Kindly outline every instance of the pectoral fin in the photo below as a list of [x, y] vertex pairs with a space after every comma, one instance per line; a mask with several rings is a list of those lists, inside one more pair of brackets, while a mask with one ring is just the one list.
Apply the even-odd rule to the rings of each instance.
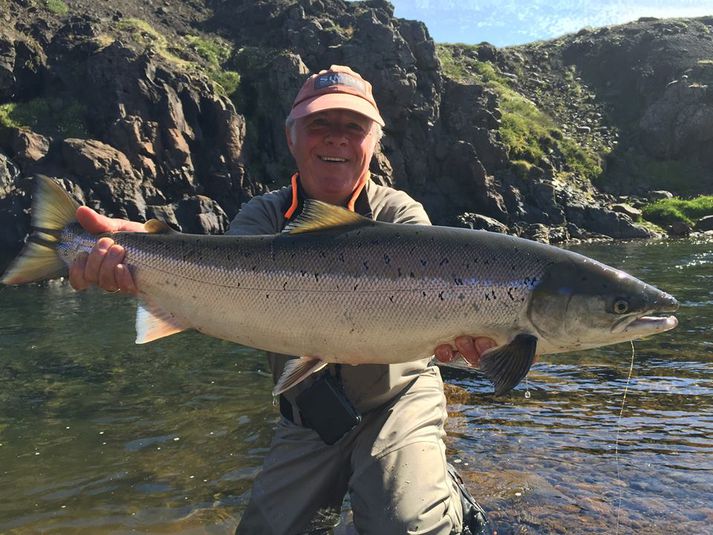
[[488, 351], [481, 356], [479, 368], [494, 384], [496, 396], [507, 393], [518, 384], [527, 374], [534, 362], [538, 338], [528, 334], [519, 334], [508, 344]]
[[148, 303], [139, 303], [136, 319], [136, 329], [137, 335], [135, 343], [141, 344], [153, 341], [186, 330], [190, 327], [179, 320], [172, 314], [163, 310], [159, 307]]
[[286, 365], [272, 392], [273, 396], [277, 396], [291, 388], [314, 373], [324, 368], [328, 363], [317, 358], [309, 357], [301, 357], [301, 358], [289, 360]]

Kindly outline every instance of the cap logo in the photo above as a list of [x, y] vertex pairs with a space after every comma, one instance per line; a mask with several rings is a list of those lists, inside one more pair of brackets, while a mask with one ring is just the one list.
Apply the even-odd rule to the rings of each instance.
[[316, 77], [314, 84], [314, 90], [320, 90], [331, 86], [342, 85], [352, 87], [365, 95], [366, 89], [364, 82], [357, 79], [347, 74], [338, 72], [329, 72]]

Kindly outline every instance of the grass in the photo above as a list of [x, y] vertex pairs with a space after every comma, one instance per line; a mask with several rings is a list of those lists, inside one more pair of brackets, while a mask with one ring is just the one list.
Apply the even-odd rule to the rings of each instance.
[[510, 160], [519, 161], [515, 171], [521, 174], [525, 171], [522, 161], [536, 166], [549, 152], [557, 152], [565, 159], [568, 170], [591, 180], [602, 173], [601, 157], [593, 150], [583, 148], [573, 140], [564, 135], [552, 118], [541, 110], [531, 101], [510, 87], [510, 81], [490, 62], [477, 60], [477, 46], [463, 45], [448, 45], [438, 44], [437, 51], [443, 71], [449, 77], [460, 82], [481, 84], [493, 90], [498, 95], [499, 105], [502, 116], [499, 131], [507, 148]]
[[45, 0], [45, 7], [51, 12], [56, 15], [63, 16], [67, 15], [70, 11], [67, 4], [61, 0]]
[[77, 101], [58, 98], [38, 98], [25, 102], [14, 102], [0, 105], [0, 127], [29, 128], [44, 135], [66, 138], [75, 137], [85, 138], [89, 136], [86, 124], [86, 108]]
[[118, 22], [117, 29], [130, 33], [137, 43], [153, 50], [159, 55], [168, 61], [184, 68], [190, 67], [191, 63], [179, 57], [172, 52], [167, 39], [147, 22], [140, 19], [132, 18], [127, 18]]
[[[228, 70], [223, 70], [222, 65], [232, 57], [233, 49], [229, 44], [222, 40], [194, 35], [189, 35], [184, 38], [179, 38], [178, 47], [170, 44], [166, 37], [151, 26], [148, 22], [134, 18], [128, 18], [119, 22], [117, 28], [121, 31], [128, 32], [139, 45], [152, 49], [163, 58], [189, 72], [203, 73], [216, 84], [219, 92], [229, 97], [238, 91], [240, 80], [239, 72]], [[203, 60], [204, 64], [179, 57], [181, 43], [185, 43], [190, 48]]]
[[207, 38], [199, 36], [190, 35], [186, 37], [190, 47], [207, 63], [207, 74], [218, 85], [220, 89], [226, 96], [230, 96], [236, 93], [239, 88], [240, 80], [240, 73], [230, 70], [223, 70], [222, 65], [229, 61], [233, 53], [232, 47], [224, 41], [213, 38]]
[[643, 210], [643, 217], [647, 220], [659, 225], [669, 225], [675, 222], [682, 221], [691, 225], [697, 220], [707, 215], [713, 215], [713, 196], [701, 196], [688, 200], [677, 198], [666, 199], [657, 201], [646, 206]]

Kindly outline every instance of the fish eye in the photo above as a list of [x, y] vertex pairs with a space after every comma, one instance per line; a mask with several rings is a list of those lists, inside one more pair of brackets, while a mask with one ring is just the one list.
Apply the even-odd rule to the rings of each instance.
[[614, 301], [613, 308], [614, 314], [624, 314], [629, 311], [629, 305], [628, 301], [622, 298], [619, 298]]

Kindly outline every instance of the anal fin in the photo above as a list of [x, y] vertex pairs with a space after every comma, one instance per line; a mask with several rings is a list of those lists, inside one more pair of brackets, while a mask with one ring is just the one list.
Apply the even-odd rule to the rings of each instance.
[[189, 329], [190, 325], [186, 325], [169, 312], [167, 312], [159, 307], [145, 302], [140, 302], [137, 310], [136, 321], [136, 333], [137, 331], [136, 343], [141, 344], [149, 342]]
[[497, 347], [486, 352], [481, 356], [479, 368], [494, 384], [496, 396], [507, 393], [518, 384], [526, 376], [535, 360], [538, 337], [527, 334], [518, 334], [511, 342], [504, 346]]
[[297, 359], [292, 359], [287, 362], [282, 373], [272, 391], [273, 396], [277, 396], [288, 390], [306, 378], [324, 368], [328, 363], [317, 358], [309, 357], [301, 357]]

